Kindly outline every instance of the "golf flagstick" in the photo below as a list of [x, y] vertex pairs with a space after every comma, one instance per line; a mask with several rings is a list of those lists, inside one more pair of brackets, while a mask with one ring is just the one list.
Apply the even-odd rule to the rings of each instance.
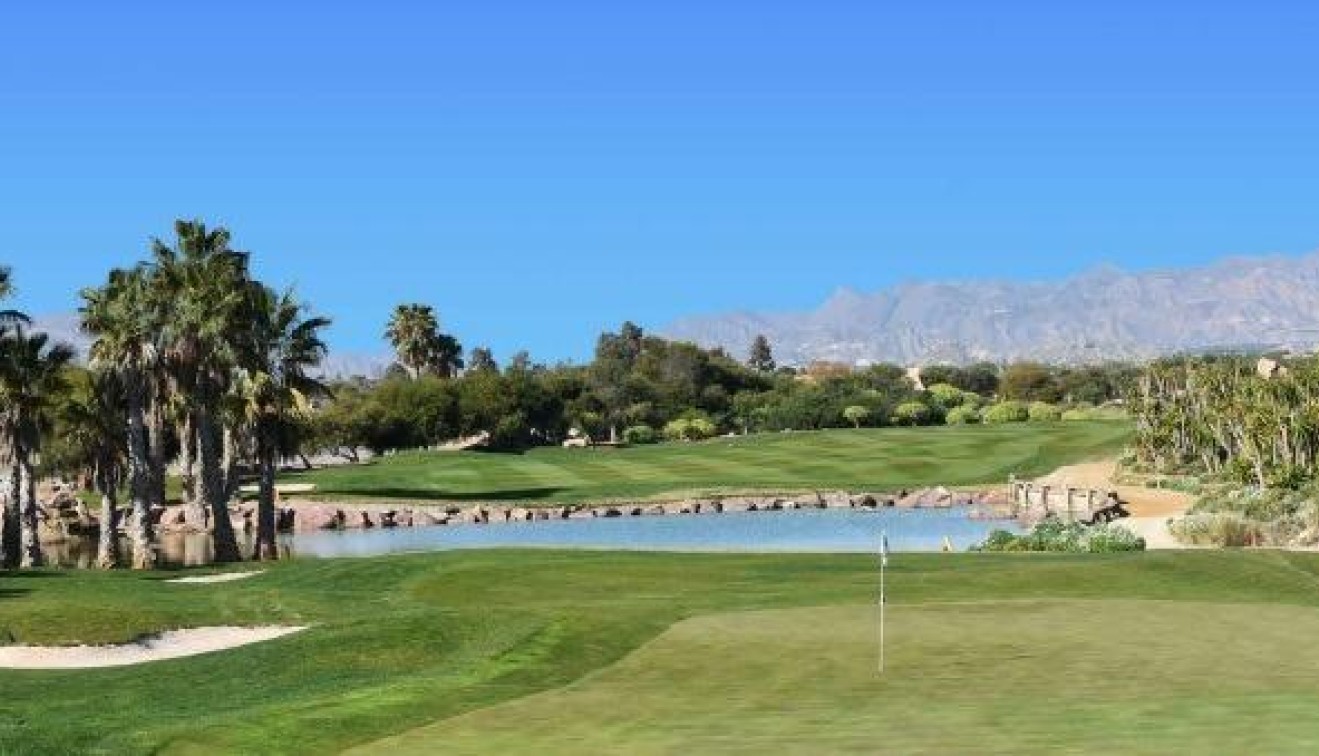
[[889, 566], [889, 534], [881, 530], [880, 535], [880, 674], [884, 674], [884, 604], [887, 603], [884, 594], [884, 569]]

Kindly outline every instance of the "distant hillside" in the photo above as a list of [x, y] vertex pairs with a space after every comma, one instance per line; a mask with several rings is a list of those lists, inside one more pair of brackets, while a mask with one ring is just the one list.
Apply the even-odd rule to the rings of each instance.
[[1253, 347], [1312, 348], [1319, 345], [1319, 252], [1301, 257], [1232, 258], [1203, 267], [1136, 273], [1105, 267], [1059, 282], [976, 281], [905, 284], [870, 294], [841, 289], [814, 311], [777, 313], [744, 312], [694, 317], [676, 322], [663, 331], [668, 336], [720, 347], [741, 358], [757, 332], [769, 337], [779, 362], [802, 364], [815, 360], [919, 363], [1030, 359], [1065, 362], [1089, 362], [1118, 358], [1142, 358], [1185, 351]]

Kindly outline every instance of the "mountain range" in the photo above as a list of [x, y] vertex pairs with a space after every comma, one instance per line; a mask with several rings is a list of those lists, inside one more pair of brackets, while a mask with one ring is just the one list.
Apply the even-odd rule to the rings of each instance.
[[688, 317], [661, 330], [665, 335], [744, 356], [757, 333], [769, 338], [779, 364], [802, 364], [822, 360], [861, 364], [881, 361], [911, 364], [1026, 360], [1073, 363], [1145, 358], [1176, 353], [1231, 349], [1309, 349], [1319, 346], [1319, 252], [1302, 256], [1236, 257], [1197, 267], [1135, 272], [1104, 266], [1061, 281], [1031, 282], [997, 280], [905, 283], [869, 294], [841, 288], [815, 310], [803, 312], [740, 312]]

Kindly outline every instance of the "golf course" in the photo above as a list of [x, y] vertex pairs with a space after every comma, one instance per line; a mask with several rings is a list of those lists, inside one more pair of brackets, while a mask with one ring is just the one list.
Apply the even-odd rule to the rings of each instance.
[[168, 574], [31, 572], [5, 577], [0, 586], [0, 631], [18, 643], [115, 643], [167, 628], [223, 624], [308, 625], [309, 629], [282, 639], [190, 658], [103, 670], [0, 672], [0, 753], [322, 753], [357, 747], [362, 752], [443, 753], [674, 753], [965, 751], [1313, 752], [1319, 737], [1311, 712], [1319, 700], [1319, 554], [1219, 551], [1089, 555], [894, 554], [889, 561], [887, 673], [876, 674], [875, 559], [856, 555], [727, 555], [492, 551], [280, 563], [249, 579], [209, 585], [166, 584]]
[[1110, 420], [1057, 423], [837, 430], [724, 437], [701, 442], [660, 444], [625, 448], [564, 449], [543, 447], [520, 453], [405, 452], [360, 464], [285, 476], [288, 482], [314, 483], [319, 496], [331, 498], [577, 502], [629, 498], [655, 498], [719, 492], [773, 491], [778, 492], [818, 489], [888, 490], [925, 485], [962, 485], [1006, 482], [1010, 475], [1035, 476], [1076, 460], [1117, 453], [1130, 435], [1130, 424]]

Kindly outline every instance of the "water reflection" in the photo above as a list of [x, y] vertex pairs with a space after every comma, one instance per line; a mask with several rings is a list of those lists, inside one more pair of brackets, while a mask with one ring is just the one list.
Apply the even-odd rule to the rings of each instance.
[[[506, 547], [583, 548], [672, 551], [811, 552], [874, 552], [881, 532], [886, 532], [894, 551], [931, 551], [940, 549], [946, 540], [958, 551], [983, 540], [993, 528], [1019, 530], [1013, 522], [971, 519], [964, 508], [942, 509], [810, 510], [556, 520], [500, 524], [383, 528], [281, 535], [279, 546], [282, 558], [365, 556], [416, 551]], [[157, 556], [163, 566], [197, 566], [213, 562], [213, 543], [207, 534], [162, 535]], [[49, 561], [60, 566], [90, 567], [95, 561], [95, 539], [48, 546]], [[239, 535], [243, 554], [252, 553], [251, 536]], [[121, 555], [127, 557], [128, 545], [120, 541]]]

